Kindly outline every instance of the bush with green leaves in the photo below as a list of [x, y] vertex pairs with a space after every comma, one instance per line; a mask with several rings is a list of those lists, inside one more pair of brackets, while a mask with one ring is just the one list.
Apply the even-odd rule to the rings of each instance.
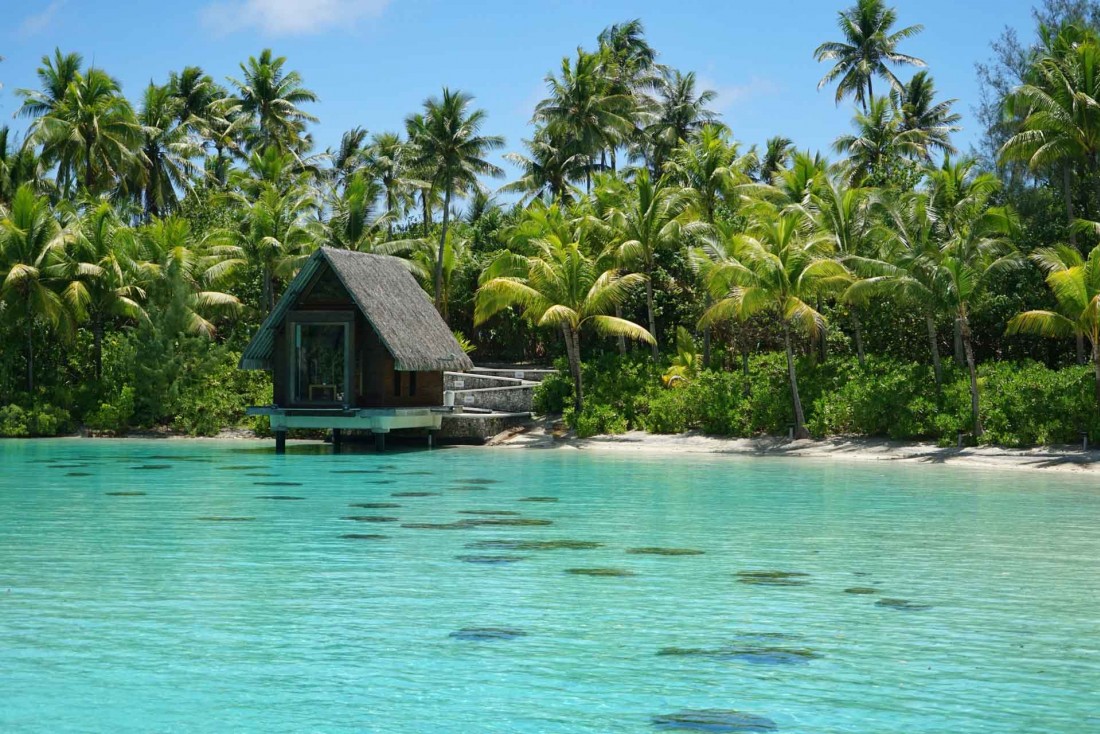
[[68, 411], [62, 408], [48, 404], [36, 404], [27, 409], [14, 403], [0, 407], [0, 437], [49, 437], [68, 434], [74, 430], [73, 422]]

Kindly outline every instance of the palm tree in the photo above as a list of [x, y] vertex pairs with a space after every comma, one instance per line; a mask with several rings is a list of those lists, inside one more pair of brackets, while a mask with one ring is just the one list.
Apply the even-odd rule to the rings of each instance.
[[568, 140], [556, 141], [543, 129], [539, 129], [532, 140], [523, 140], [529, 156], [513, 153], [505, 153], [504, 158], [520, 168], [523, 174], [519, 179], [500, 188], [501, 193], [517, 193], [522, 195], [525, 201], [528, 197], [540, 197], [549, 202], [570, 203], [572, 187], [569, 182], [583, 177], [587, 171], [585, 159]]
[[697, 221], [685, 221], [684, 215], [691, 201], [686, 191], [674, 186], [664, 177], [653, 183], [646, 169], [639, 169], [628, 199], [607, 212], [605, 219], [615, 233], [620, 261], [644, 274], [649, 333], [654, 337], [650, 342], [654, 362], [659, 359], [654, 293], [652, 280], [656, 270], [656, 257], [661, 250], [677, 248], [683, 244], [683, 235], [702, 230]]
[[905, 158], [926, 158], [926, 149], [923, 145], [924, 136], [920, 130], [905, 128], [903, 119], [887, 98], [872, 100], [867, 113], [857, 113], [853, 121], [855, 132], [838, 137], [834, 144], [834, 150], [848, 156], [849, 178], [852, 184], [884, 185], [897, 183], [896, 178], [905, 166]]
[[45, 193], [52, 188], [46, 176], [46, 166], [34, 145], [25, 137], [20, 143], [8, 126], [0, 126], [0, 211], [11, 203], [17, 190], [24, 184], [31, 184], [38, 193]]
[[343, 133], [339, 146], [335, 150], [329, 149], [327, 153], [332, 167], [329, 173], [337, 187], [345, 185], [349, 178], [353, 175], [365, 164], [367, 156], [367, 131], [361, 127], [356, 127]]
[[416, 164], [429, 174], [432, 187], [443, 194], [443, 212], [434, 279], [435, 306], [442, 313], [442, 288], [444, 251], [449, 223], [450, 206], [453, 196], [463, 196], [480, 186], [478, 176], [501, 176], [504, 171], [485, 159], [486, 154], [504, 145], [503, 137], [481, 135], [480, 130], [486, 117], [485, 110], [471, 110], [472, 95], [444, 88], [441, 97], [425, 100], [422, 122], [414, 124], [417, 136], [414, 140]]
[[34, 391], [34, 324], [40, 320], [54, 327], [66, 325], [68, 315], [64, 302], [54, 288], [55, 283], [50, 271], [55, 262], [58, 251], [64, 247], [71, 233], [61, 227], [51, 213], [48, 201], [43, 197], [36, 196], [30, 185], [23, 185], [18, 190], [6, 215], [0, 221], [0, 302], [4, 307], [9, 321], [22, 324], [24, 328], [26, 368], [26, 388], [29, 393]]
[[694, 72], [682, 73], [676, 70], [670, 70], [664, 75], [658, 88], [658, 105], [656, 119], [644, 129], [643, 145], [652, 175], [656, 178], [663, 172], [664, 165], [674, 149], [704, 127], [718, 123], [718, 115], [706, 106], [718, 96], [713, 90], [696, 91], [696, 77]]
[[333, 194], [329, 207], [332, 213], [329, 222], [329, 231], [330, 239], [334, 246], [357, 251], [372, 251], [377, 240], [388, 220], [388, 216], [384, 211], [380, 216], [376, 209], [383, 194], [383, 186], [363, 171], [359, 171], [350, 177], [344, 187]]
[[240, 251], [234, 246], [219, 244], [212, 238], [197, 241], [187, 220], [176, 215], [157, 219], [139, 231], [141, 252], [140, 273], [149, 302], [170, 314], [169, 323], [178, 323], [185, 333], [212, 337], [216, 330], [214, 318], [235, 314], [240, 308], [240, 302], [234, 295], [210, 287], [229, 276], [239, 262]]
[[786, 167], [794, 150], [794, 142], [790, 139], [779, 135], [766, 140], [764, 155], [759, 157], [754, 148], [750, 153], [753, 158], [752, 170], [754, 179], [759, 183], [770, 184], [777, 173]]
[[179, 101], [176, 109], [178, 121], [188, 127], [193, 133], [202, 134], [207, 128], [212, 106], [219, 100], [225, 98], [226, 93], [202, 68], [195, 66], [187, 66], [182, 71], [170, 73], [167, 86], [172, 97]]
[[1079, 337], [1086, 339], [1091, 348], [1094, 367], [1096, 404], [1100, 410], [1100, 247], [1094, 247], [1084, 259], [1077, 248], [1069, 246], [1037, 249], [1031, 257], [1047, 274], [1046, 281], [1058, 303], [1058, 311], [1034, 310], [1023, 312], [1009, 321], [1007, 334], [1029, 333], [1052, 338]]
[[[692, 201], [692, 207], [700, 220], [710, 227], [715, 227], [717, 208], [722, 201], [729, 203], [731, 209], [736, 210], [736, 191], [750, 182], [745, 171], [748, 161], [739, 157], [737, 143], [729, 140], [728, 132], [724, 126], [708, 124], [675, 151], [669, 163], [670, 174], [688, 193]], [[704, 328], [702, 362], [704, 366], [710, 364], [711, 330], [709, 326]]]
[[410, 188], [414, 184], [408, 179], [406, 168], [407, 160], [410, 154], [409, 147], [400, 137], [399, 133], [385, 132], [373, 136], [365, 151], [365, 166], [382, 186], [387, 219], [387, 237], [393, 237], [393, 223], [404, 215], [405, 209], [411, 202]]
[[932, 170], [928, 173], [931, 204], [938, 218], [936, 235], [940, 240], [940, 254], [936, 267], [940, 269], [948, 285], [947, 292], [954, 308], [970, 379], [971, 401], [974, 436], [980, 436], [983, 432], [980, 413], [980, 393], [976, 370], [969, 319], [970, 304], [988, 285], [991, 277], [1002, 271], [1019, 266], [1022, 260], [1007, 238], [1015, 229], [1013, 214], [1007, 208], [992, 206], [992, 200], [999, 187], [999, 180], [990, 173], [975, 173], [977, 165], [973, 159], [956, 163], [946, 160], [941, 168]]
[[242, 79], [228, 78], [237, 93], [230, 98], [239, 111], [251, 120], [252, 127], [248, 135], [250, 146], [260, 148], [275, 147], [279, 150], [297, 152], [300, 146], [299, 136], [304, 132], [306, 122], [316, 122], [317, 118], [301, 109], [301, 104], [317, 102], [317, 94], [303, 86], [300, 73], [285, 70], [286, 57], [275, 57], [270, 49], [264, 49], [258, 57], [250, 57], [248, 62], [240, 64]]
[[[868, 189], [848, 186], [830, 176], [822, 176], [810, 197], [810, 207], [817, 230], [832, 240], [834, 253], [842, 262], [849, 258], [857, 258], [871, 254], [873, 236], [876, 232], [871, 214], [872, 196]], [[862, 367], [865, 363], [865, 359], [861, 325], [857, 303], [850, 303], [850, 313], [858, 362]]]
[[932, 209], [928, 192], [903, 192], [876, 204], [882, 224], [874, 227], [881, 244], [880, 251], [847, 258], [848, 265], [861, 276], [844, 294], [843, 300], [854, 305], [865, 305], [878, 296], [891, 298], [920, 312], [925, 319], [937, 391], [941, 390], [943, 378], [937, 331], [937, 319], [954, 313], [950, 279], [939, 266], [940, 247], [937, 237], [938, 214]]
[[710, 276], [712, 293], [721, 298], [705, 312], [700, 325], [711, 324], [726, 320], [744, 321], [758, 313], [770, 314], [782, 324], [792, 401], [794, 410], [796, 438], [809, 438], [799, 391], [791, 335], [792, 329], [812, 338], [825, 328], [825, 317], [810, 305], [814, 298], [835, 292], [851, 280], [846, 268], [833, 257], [832, 244], [829, 238], [804, 236], [804, 217], [795, 211], [783, 213], [773, 207], [761, 205], [754, 213], [746, 233], [738, 236], [733, 258], [716, 265]]
[[589, 54], [579, 48], [574, 62], [567, 57], [562, 60], [560, 79], [548, 74], [546, 81], [550, 95], [536, 106], [533, 121], [547, 126], [547, 133], [558, 147], [563, 147], [566, 140], [585, 160], [586, 191], [591, 191], [591, 172], [598, 168], [597, 159], [603, 152], [614, 149], [634, 131], [636, 101], [632, 93], [609, 83], [600, 54]]
[[90, 195], [97, 195], [111, 187], [133, 162], [141, 143], [141, 130], [130, 105], [123, 96], [118, 82], [98, 69], [90, 69], [84, 74], [78, 74], [58, 104], [47, 114], [34, 121], [31, 134], [34, 141], [43, 143], [43, 157], [58, 164], [58, 177], [64, 187], [79, 182]]
[[957, 100], [951, 99], [935, 102], [935, 86], [932, 78], [927, 71], [920, 71], [906, 84], [891, 92], [891, 99], [900, 119], [900, 130], [904, 133], [912, 131], [919, 135], [914, 142], [923, 150], [923, 158], [930, 161], [932, 150], [944, 154], [954, 154], [956, 150], [950, 141], [951, 134], [961, 129], [959, 125], [960, 115], [950, 110]]
[[58, 264], [55, 269], [68, 284], [62, 293], [77, 321], [90, 321], [93, 338], [94, 375], [97, 380], [102, 377], [102, 341], [107, 320], [121, 318], [134, 319], [145, 318], [145, 313], [140, 304], [146, 293], [137, 285], [140, 254], [134, 231], [122, 224], [108, 203], [101, 203], [82, 217], [75, 228], [76, 234], [72, 246], [58, 250]]
[[[1000, 151], [1003, 160], [1023, 159], [1034, 172], [1049, 168], [1061, 169], [1067, 221], [1072, 225], [1076, 217], [1073, 198], [1075, 167], [1081, 165], [1088, 180], [1092, 181], [1100, 170], [1098, 159], [1100, 152], [1100, 45], [1093, 38], [1086, 38], [1078, 43], [1067, 44], [1069, 48], [1043, 56], [1033, 65], [1028, 82], [1018, 87], [1006, 100], [1007, 112], [1022, 118], [1019, 131], [1005, 142]], [[1071, 245], [1076, 243], [1075, 234], [1071, 225], [1070, 236]], [[1066, 34], [1077, 32], [1071, 28], [1064, 30]]]
[[177, 190], [189, 190], [196, 170], [193, 160], [201, 156], [202, 149], [180, 118], [182, 105], [178, 97], [174, 96], [170, 88], [151, 84], [146, 88], [138, 118], [143, 140], [135, 178], [135, 191], [139, 192], [147, 217], [157, 217], [178, 207]]
[[836, 61], [834, 65], [819, 82], [818, 89], [839, 80], [835, 98], [838, 105], [844, 97], [852, 95], [863, 108], [865, 114], [874, 100], [873, 79], [877, 76], [883, 78], [894, 88], [902, 86], [888, 65], [906, 64], [921, 67], [925, 65], [921, 59], [896, 51], [900, 42], [916, 35], [923, 30], [923, 25], [914, 25], [892, 31], [897, 19], [896, 10], [885, 6], [883, 0], [857, 0], [856, 5], [838, 13], [838, 25], [844, 40], [839, 42], [825, 42], [814, 51], [816, 61]]
[[83, 61], [82, 55], [75, 53], [63, 54], [56, 47], [52, 59], [49, 55], [41, 57], [41, 65], [36, 72], [42, 89], [36, 90], [19, 89], [16, 93], [23, 98], [23, 103], [17, 114], [24, 117], [38, 118], [51, 113], [60, 105], [69, 88], [79, 77]]
[[534, 242], [536, 254], [525, 256], [506, 251], [496, 258], [482, 274], [475, 302], [475, 326], [512, 305], [523, 307], [527, 319], [539, 326], [560, 329], [565, 341], [570, 370], [574, 385], [574, 411], [579, 414], [583, 409], [583, 385], [580, 334], [590, 329], [601, 336], [619, 336], [652, 343], [653, 336], [638, 324], [607, 314], [645, 279], [639, 274], [620, 275], [616, 270], [601, 271], [577, 241], [564, 242], [556, 235], [550, 234]]

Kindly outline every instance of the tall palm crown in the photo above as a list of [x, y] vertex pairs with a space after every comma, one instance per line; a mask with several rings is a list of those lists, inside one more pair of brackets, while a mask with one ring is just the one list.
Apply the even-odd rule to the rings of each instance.
[[722, 201], [734, 198], [737, 187], [746, 184], [749, 180], [745, 171], [750, 161], [739, 156], [738, 144], [730, 140], [728, 132], [722, 125], [707, 124], [675, 151], [668, 165], [670, 173], [689, 193], [702, 220], [711, 225], [715, 224], [716, 210]]
[[23, 98], [23, 103], [18, 112], [19, 116], [37, 118], [50, 113], [60, 104], [69, 87], [77, 79], [84, 61], [79, 53], [62, 54], [59, 49], [55, 49], [53, 57], [42, 56], [41, 65], [36, 72], [41, 88], [37, 90], [17, 89], [17, 94]]
[[899, 43], [923, 31], [923, 25], [913, 25], [894, 31], [897, 15], [894, 9], [886, 7], [883, 0], [857, 0], [857, 5], [838, 13], [838, 25], [844, 41], [823, 43], [813, 52], [817, 61], [836, 61], [834, 65], [819, 82], [819, 89], [838, 80], [835, 100], [838, 105], [846, 96], [853, 96], [866, 112], [874, 98], [873, 80], [876, 76], [885, 79], [893, 89], [902, 86], [889, 66], [902, 64], [921, 66], [926, 65], [921, 59], [901, 53], [897, 50]]
[[925, 157], [927, 150], [924, 145], [925, 137], [921, 130], [906, 128], [903, 118], [887, 97], [872, 100], [867, 113], [857, 112], [853, 122], [855, 132], [838, 137], [834, 144], [834, 149], [848, 157], [847, 164], [850, 180], [855, 184], [885, 185], [894, 182], [894, 178], [904, 166], [906, 159]]
[[63, 187], [79, 183], [93, 196], [109, 189], [134, 161], [141, 142], [141, 130], [129, 103], [122, 94], [119, 82], [98, 69], [89, 69], [86, 73], [78, 74], [56, 106], [33, 123], [31, 136], [43, 145], [43, 156], [58, 165], [58, 178]]
[[682, 73], [673, 69], [664, 75], [658, 87], [658, 107], [655, 121], [646, 127], [642, 146], [651, 169], [656, 177], [662, 172], [665, 163], [673, 150], [705, 125], [717, 123], [719, 115], [706, 106], [716, 99], [717, 93], [712, 90], [697, 90], [695, 72]]
[[950, 135], [961, 129], [958, 123], [962, 117], [950, 109], [957, 100], [949, 99], [938, 103], [935, 99], [935, 86], [932, 78], [925, 70], [916, 73], [910, 81], [891, 92], [891, 100], [900, 113], [901, 127], [902, 132], [915, 131], [919, 136], [918, 144], [925, 150], [923, 157], [928, 160], [932, 151], [947, 154], [955, 154], [955, 149], [950, 140]]
[[318, 98], [314, 92], [303, 86], [301, 76], [297, 71], [285, 69], [286, 57], [275, 57], [270, 49], [264, 49], [258, 57], [250, 57], [248, 62], [240, 65], [242, 76], [240, 80], [233, 78], [228, 79], [237, 92], [231, 99], [235, 106], [252, 121], [252, 128], [249, 132], [249, 141], [252, 146], [261, 148], [273, 146], [282, 150], [298, 150], [300, 137], [307, 122], [316, 122], [317, 118], [302, 109], [301, 104], [316, 102]]
[[560, 78], [550, 75], [545, 78], [550, 95], [536, 106], [533, 121], [547, 125], [549, 135], [559, 146], [564, 141], [571, 141], [579, 153], [587, 158], [586, 183], [590, 186], [590, 172], [597, 167], [596, 160], [602, 152], [615, 148], [634, 131], [635, 100], [633, 94], [620, 86], [610, 84], [600, 54], [589, 54], [578, 48], [577, 57], [572, 63], [568, 57], [562, 60]]
[[540, 197], [546, 200], [567, 203], [570, 199], [570, 181], [584, 177], [585, 159], [568, 140], [557, 141], [543, 129], [537, 131], [533, 139], [523, 141], [529, 155], [510, 153], [504, 155], [505, 159], [519, 167], [523, 173], [520, 179], [501, 188], [502, 192], [521, 194], [525, 197]]
[[484, 158], [488, 153], [503, 146], [505, 140], [500, 136], [486, 136], [481, 134], [481, 128], [486, 118], [485, 110], [471, 109], [472, 95], [444, 88], [440, 97], [425, 100], [423, 115], [414, 124], [410, 120], [410, 126], [413, 131], [414, 163], [429, 176], [434, 189], [443, 195], [443, 216], [434, 281], [437, 309], [441, 306], [444, 247], [449, 223], [449, 210], [453, 196], [462, 196], [480, 187], [478, 176], [502, 176], [504, 171]]
[[195, 159], [201, 156], [202, 148], [185, 125], [181, 110], [183, 104], [168, 85], [163, 87], [151, 84], [145, 90], [138, 118], [141, 129], [142, 142], [138, 165], [134, 167], [135, 192], [139, 192], [146, 215], [157, 216], [175, 209], [178, 204], [178, 192], [190, 189], [196, 173]]

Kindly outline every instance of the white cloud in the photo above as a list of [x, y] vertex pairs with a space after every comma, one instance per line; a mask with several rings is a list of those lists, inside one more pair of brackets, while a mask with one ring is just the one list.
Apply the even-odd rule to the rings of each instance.
[[66, 0], [53, 0], [44, 9], [39, 12], [26, 17], [20, 25], [19, 30], [20, 34], [27, 36], [36, 34], [48, 28], [53, 22], [58, 13], [65, 4]]
[[271, 36], [304, 35], [315, 33], [339, 26], [347, 26], [363, 19], [377, 17], [385, 10], [391, 0], [218, 0], [203, 7], [199, 12], [203, 25], [210, 30], [222, 35], [248, 29], [255, 29]]
[[762, 77], [753, 77], [746, 82], [737, 84], [719, 84], [708, 78], [700, 77], [697, 83], [697, 90], [709, 89], [717, 92], [717, 97], [711, 107], [719, 112], [728, 112], [735, 104], [744, 102], [761, 97], [777, 94], [780, 90], [779, 85], [772, 80]]

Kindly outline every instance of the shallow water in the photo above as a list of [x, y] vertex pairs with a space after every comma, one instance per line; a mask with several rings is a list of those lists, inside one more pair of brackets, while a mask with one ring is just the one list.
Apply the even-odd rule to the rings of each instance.
[[[655, 732], [684, 711], [715, 720], [773, 721], [779, 732], [1060, 733], [1100, 731], [1100, 489], [1096, 479], [1051, 473], [981, 472], [933, 465], [867, 466], [805, 460], [619, 456], [584, 452], [453, 450], [329, 455], [323, 447], [296, 447], [277, 457], [268, 442], [0, 441], [0, 732]], [[388, 510], [383, 536], [347, 519], [350, 504], [388, 502], [403, 492], [435, 492]], [[511, 511], [552, 525], [478, 525], [468, 510]], [[248, 472], [269, 471], [302, 501], [272, 501]], [[628, 570], [632, 576], [604, 577], [565, 573], [575, 568]], [[632, 549], [700, 549], [699, 556], [626, 553]], [[499, 554], [517, 559], [507, 563], [469, 562], [470, 556]], [[774, 650], [808, 651], [797, 665]], [[553, 503], [521, 503], [531, 496], [559, 498]], [[672, 647], [718, 654], [666, 654]], [[445, 532], [413, 526], [456, 524]], [[746, 578], [800, 583], [743, 583]]]

